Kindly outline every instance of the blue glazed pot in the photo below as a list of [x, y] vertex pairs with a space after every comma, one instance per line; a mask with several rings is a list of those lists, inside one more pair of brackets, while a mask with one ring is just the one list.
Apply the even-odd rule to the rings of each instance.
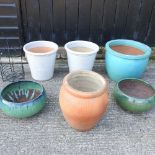
[[22, 118], [29, 117], [37, 113], [44, 107], [46, 98], [46, 93], [44, 87], [38, 83], [31, 81], [19, 81], [10, 84], [4, 88], [1, 92], [0, 106], [1, 109], [6, 115], [17, 118]]
[[[106, 43], [105, 49], [106, 51], [105, 58], [105, 62], [106, 68], [109, 78], [115, 81], [118, 81], [125, 78], [140, 78], [143, 74], [148, 64], [149, 58], [151, 54], [151, 48], [148, 46], [142, 43], [136, 41], [123, 39], [120, 39], [116, 40], [112, 40]], [[119, 45], [130, 46], [139, 49], [145, 53], [142, 55], [128, 55], [117, 52], [111, 49], [111, 46], [117, 46], [115, 45]]]

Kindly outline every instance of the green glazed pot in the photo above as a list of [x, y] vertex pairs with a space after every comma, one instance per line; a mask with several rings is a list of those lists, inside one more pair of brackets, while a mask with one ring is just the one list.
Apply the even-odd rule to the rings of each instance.
[[17, 118], [22, 118], [29, 117], [37, 113], [44, 107], [46, 98], [46, 93], [44, 87], [38, 83], [31, 81], [18, 81], [20, 82], [15, 82], [8, 85], [1, 91], [1, 95], [0, 107], [1, 109], [6, 115]]
[[[135, 113], [139, 113], [147, 111], [151, 109], [155, 106], [155, 90], [150, 84], [142, 80], [138, 79], [130, 78], [132, 79], [124, 79], [118, 82], [114, 90], [114, 97], [118, 105], [123, 109], [127, 111]], [[151, 89], [154, 93], [153, 95], [146, 98], [141, 98], [130, 96], [125, 93], [121, 90], [120, 85], [123, 82], [127, 80], [134, 81], [135, 81], [139, 82], [144, 85]]]

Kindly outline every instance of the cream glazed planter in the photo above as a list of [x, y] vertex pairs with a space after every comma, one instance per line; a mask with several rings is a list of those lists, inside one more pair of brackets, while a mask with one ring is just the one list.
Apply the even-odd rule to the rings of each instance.
[[[99, 46], [96, 44], [92, 42], [86, 41], [79, 40], [75, 41], [72, 41], [65, 44], [65, 49], [67, 53], [69, 69], [70, 72], [78, 70], [92, 70], [96, 56], [96, 55], [99, 50]], [[74, 47], [86, 47], [92, 49], [92, 51], [88, 52], [81, 52], [83, 51], [76, 52], [70, 49]]]
[[[32, 78], [36, 80], [42, 81], [51, 79], [53, 77], [55, 61], [56, 57], [56, 54], [58, 49], [58, 45], [56, 43], [49, 41], [34, 41], [29, 43], [28, 43], [24, 45], [23, 49], [26, 55], [29, 65], [31, 72]], [[45, 53], [38, 53], [30, 52], [29, 49], [36, 47], [49, 47], [53, 49], [49, 52]]]

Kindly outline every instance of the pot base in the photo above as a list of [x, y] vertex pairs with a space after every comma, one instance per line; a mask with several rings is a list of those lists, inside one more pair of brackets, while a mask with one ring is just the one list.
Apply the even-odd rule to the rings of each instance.
[[[77, 120], [73, 120], [73, 118], [71, 121], [70, 117], [67, 117], [64, 113], [64, 117], [67, 122], [69, 125], [69, 126], [78, 131], [83, 132], [88, 131], [92, 129], [96, 126], [96, 122], [97, 122], [100, 120], [96, 121], [98, 120], [83, 122], [79, 121], [79, 124]], [[99, 119], [101, 117], [100, 115]]]

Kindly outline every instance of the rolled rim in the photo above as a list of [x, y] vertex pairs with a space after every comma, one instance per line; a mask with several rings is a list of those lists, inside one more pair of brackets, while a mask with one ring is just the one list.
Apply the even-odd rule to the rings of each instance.
[[[114, 55], [118, 57], [120, 57], [126, 59], [140, 59], [149, 58], [151, 54], [152, 49], [148, 46], [144, 44], [137, 41], [125, 39], [115, 39], [117, 40], [112, 40], [107, 42], [105, 46], [106, 52], [109, 52]], [[112, 48], [110, 47], [115, 45], [121, 45], [130, 46], [138, 49], [144, 52], [144, 54], [142, 55], [129, 55], [120, 53], [112, 49]]]
[[[88, 41], [81, 40], [77, 40], [75, 41], [71, 41], [65, 44], [64, 49], [65, 47], [66, 52], [68, 52], [78, 55], [90, 55], [98, 52], [99, 50], [99, 46], [96, 44], [92, 42]], [[71, 45], [73, 47], [77, 47], [77, 45], [74, 46], [74, 44], [79, 44], [80, 47], [80, 43], [81, 44], [85, 45], [84, 44], [86, 45], [82, 47], [85, 47], [92, 48], [92, 51], [90, 52], [76, 52], [70, 49]]]
[[151, 99], [155, 97], [155, 93], [154, 95], [147, 98], [143, 98], [145, 99], [142, 98], [139, 98], [131, 96], [130, 96], [126, 94], [119, 88], [119, 84], [123, 81], [127, 80], [136, 81], [142, 82], [144, 84], [149, 87], [155, 92], [154, 86], [153, 88], [148, 82], [147, 82], [143, 80], [135, 78], [126, 78], [121, 80], [116, 84], [117, 89], [122, 93], [122, 94], [128, 98], [131, 98], [135, 100], [136, 99], [137, 100], [141, 100], [142, 101]]
[[[106, 79], [97, 73], [92, 71], [86, 71], [82, 70], [84, 71], [76, 71], [72, 72], [65, 76], [64, 81], [63, 79], [63, 84], [66, 89], [71, 93], [74, 95], [79, 96], [84, 98], [95, 97], [96, 97], [104, 93], [107, 89], [108, 85]], [[89, 92], [91, 91], [85, 92], [87, 91], [81, 91], [74, 88], [68, 83], [70, 82], [68, 82], [71, 77], [77, 76], [80, 75], [78, 76], [82, 75], [83, 73], [83, 76], [92, 77], [94, 77], [95, 75], [96, 79], [96, 80], [100, 80], [102, 84], [102, 85], [101, 89], [98, 89], [97, 91], [93, 91]]]
[[[33, 41], [28, 43], [23, 46], [23, 49], [25, 53], [33, 55], [38, 55], [38, 56], [42, 55], [46, 55], [55, 54], [56, 53], [58, 49], [58, 45], [56, 43], [49, 41], [40, 40], [38, 41]], [[30, 48], [35, 47], [39, 47], [34, 45], [36, 44], [40, 44], [38, 43], [46, 44], [50, 44], [48, 46], [46, 45], [41, 45], [44, 46], [54, 48], [54, 49], [49, 52], [43, 53], [37, 53], [31, 52], [27, 49]]]

